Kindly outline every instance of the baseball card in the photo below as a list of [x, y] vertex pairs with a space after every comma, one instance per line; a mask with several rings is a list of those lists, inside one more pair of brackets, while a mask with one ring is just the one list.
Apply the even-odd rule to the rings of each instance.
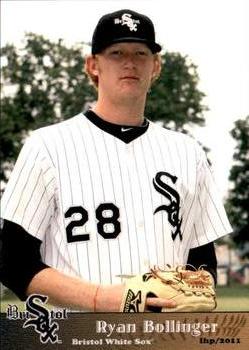
[[202, 349], [208, 345], [230, 349], [246, 349], [248, 343], [249, 305], [248, 196], [248, 140], [249, 120], [248, 41], [245, 34], [248, 27], [245, 15], [248, 5], [245, 0], [198, 3], [194, 0], [158, 1], [157, 6], [151, 1], [11, 1], [3, 0], [1, 4], [2, 40], [1, 74], [2, 84], [1, 250], [0, 271], [1, 295], [1, 344], [4, 349], [109, 349], [121, 347], [131, 349], [180, 349], [182, 342], [193, 349]]

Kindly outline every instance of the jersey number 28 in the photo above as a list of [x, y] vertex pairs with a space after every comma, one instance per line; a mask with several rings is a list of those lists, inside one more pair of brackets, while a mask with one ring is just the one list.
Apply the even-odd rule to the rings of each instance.
[[[113, 239], [117, 237], [121, 231], [120, 221], [118, 220], [120, 215], [118, 207], [111, 203], [103, 203], [98, 206], [95, 211], [97, 222], [97, 232], [105, 239]], [[69, 243], [86, 241], [90, 240], [90, 234], [73, 234], [74, 228], [83, 227], [88, 220], [88, 211], [81, 206], [75, 206], [68, 209], [65, 214], [65, 218], [74, 218], [70, 222], [66, 227], [67, 241]], [[77, 219], [75, 218], [77, 215]]]

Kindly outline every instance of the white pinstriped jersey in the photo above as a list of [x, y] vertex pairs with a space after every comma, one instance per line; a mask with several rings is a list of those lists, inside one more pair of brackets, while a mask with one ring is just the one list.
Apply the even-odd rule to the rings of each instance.
[[225, 212], [204, 153], [196, 141], [188, 136], [165, 129], [151, 122], [146, 132], [129, 143], [125, 142], [96, 126], [82, 114], [80, 114], [64, 122], [34, 131], [23, 147], [9, 181], [2, 200], [2, 217], [21, 225], [25, 230], [42, 241], [41, 250], [43, 262], [69, 275], [82, 277], [96, 283], [120, 283], [118, 275], [143, 273], [151, 266], [157, 265], [163, 268], [167, 264], [173, 265], [186, 264], [188, 256], [189, 249], [208, 243], [232, 231]]

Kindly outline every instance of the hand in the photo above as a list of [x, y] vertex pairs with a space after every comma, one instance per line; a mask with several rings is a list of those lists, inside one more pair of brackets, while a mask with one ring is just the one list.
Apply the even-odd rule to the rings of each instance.
[[177, 306], [177, 303], [173, 300], [161, 298], [155, 297], [151, 297], [153, 298], [147, 298], [146, 301], [146, 307], [145, 311], [156, 312], [160, 311], [161, 308], [173, 308]]
[[[109, 312], [119, 312], [122, 299], [125, 288], [125, 286], [121, 284], [122, 285], [99, 286], [99, 290], [97, 294], [96, 303], [96, 311]], [[176, 302], [174, 300], [170, 300], [162, 298], [151, 298], [151, 297], [146, 300], [147, 311], [156, 311], [156, 308], [173, 308], [176, 306]]]

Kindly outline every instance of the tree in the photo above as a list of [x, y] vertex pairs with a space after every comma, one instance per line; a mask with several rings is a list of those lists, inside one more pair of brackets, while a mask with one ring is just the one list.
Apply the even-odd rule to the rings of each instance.
[[205, 121], [202, 113], [208, 109], [202, 102], [205, 94], [198, 89], [199, 77], [197, 71], [197, 67], [187, 56], [183, 56], [179, 53], [167, 53], [162, 56], [162, 69], [160, 77], [153, 87], [149, 95], [146, 111], [146, 115], [152, 120], [157, 120], [162, 121], [164, 126], [179, 131], [185, 131], [185, 125], [196, 124], [203, 126]]
[[[86, 104], [96, 100], [96, 92], [89, 82], [84, 70], [84, 43], [67, 47], [61, 39], [54, 43], [40, 35], [30, 33], [25, 35], [23, 48], [19, 49], [12, 45], [7, 45], [2, 49], [1, 56], [3, 64], [2, 71], [2, 80], [3, 92], [1, 108], [2, 126], [0, 133], [1, 141], [1, 156], [2, 162], [1, 179], [6, 180], [8, 172], [11, 168], [20, 150], [24, 139], [31, 130], [66, 119], [82, 111]], [[203, 93], [198, 90], [198, 79], [197, 68], [187, 57], [183, 57], [178, 53], [166, 53], [162, 58], [162, 74], [153, 87], [149, 96], [146, 114], [151, 120], [161, 120], [165, 126], [182, 131], [188, 123], [204, 125], [204, 119], [202, 114], [206, 107], [202, 105]]]
[[6, 180], [6, 174], [15, 160], [21, 148], [22, 142], [27, 135], [29, 131], [34, 129], [66, 119], [82, 111], [86, 103], [94, 100], [95, 96], [94, 89], [89, 85], [87, 76], [84, 71], [84, 57], [82, 44], [67, 48], [60, 40], [56, 43], [50, 41], [42, 36], [30, 33], [25, 36], [25, 43], [23, 49], [18, 49], [12, 45], [8, 45], [3, 48], [1, 53], [2, 59], [5, 59], [7, 63], [2, 67], [2, 76], [3, 94], [1, 107], [2, 125], [0, 137], [1, 137], [1, 156], [2, 162], [1, 175], [1, 179]]
[[233, 237], [234, 241], [242, 251], [242, 257], [249, 257], [249, 115], [244, 119], [240, 119], [235, 122], [235, 126], [231, 131], [231, 135], [236, 141], [235, 151], [233, 156], [234, 164], [231, 169], [229, 178], [233, 185], [232, 189], [229, 192], [226, 208], [231, 222], [235, 229], [235, 233]]

